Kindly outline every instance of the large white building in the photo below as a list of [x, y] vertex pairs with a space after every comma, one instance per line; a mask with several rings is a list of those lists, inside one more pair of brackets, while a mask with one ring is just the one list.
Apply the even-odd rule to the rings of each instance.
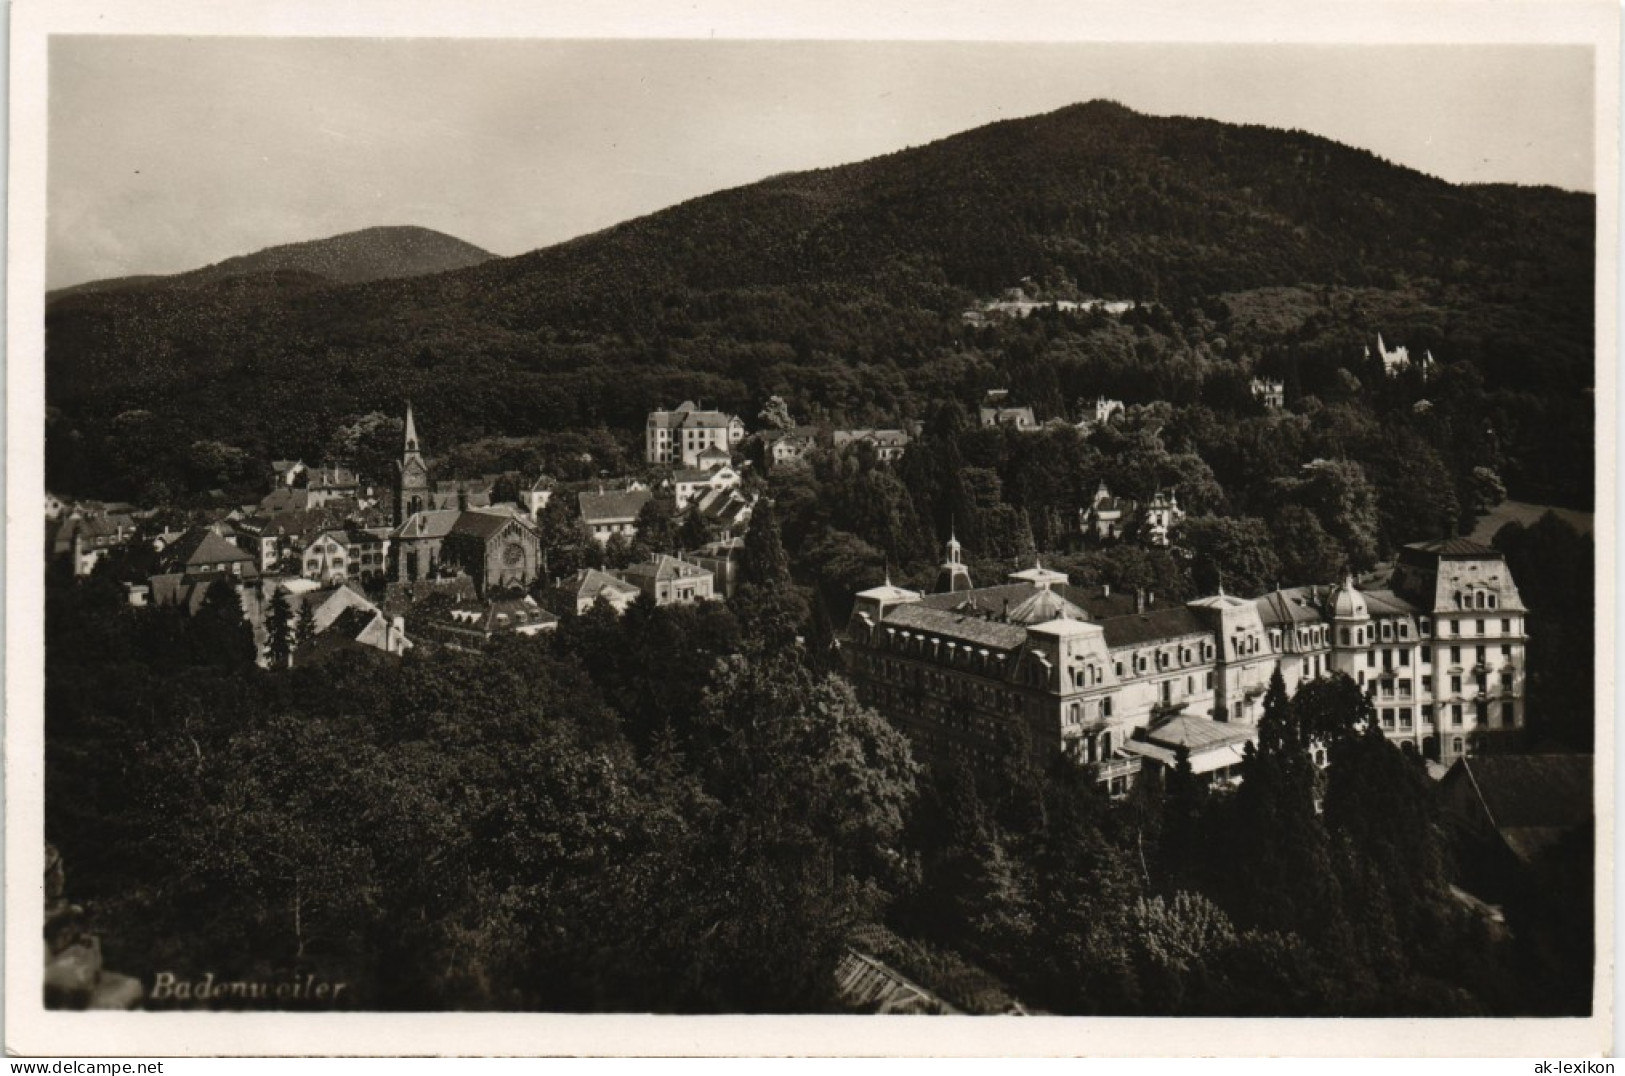
[[649, 413], [646, 429], [646, 461], [650, 463], [678, 464], [688, 468], [702, 467], [701, 454], [711, 448], [730, 453], [745, 436], [744, 422], [738, 417], [714, 410], [699, 410], [692, 401], [684, 401], [675, 411], [657, 410]]
[[1148, 759], [1168, 763], [1167, 741], [1194, 742], [1192, 719], [1231, 725], [1236, 733], [1214, 739], [1231, 753], [1260, 718], [1270, 676], [1279, 666], [1290, 693], [1306, 680], [1341, 671], [1366, 690], [1389, 739], [1447, 763], [1523, 726], [1524, 610], [1502, 555], [1465, 538], [1406, 546], [1387, 577], [1278, 591], [1253, 600], [1221, 593], [1180, 605], [1158, 606], [1152, 598], [1070, 586], [1063, 574], [1038, 567], [1012, 574], [1003, 585], [927, 595], [888, 584], [858, 593], [842, 652], [862, 698], [907, 731], [923, 751], [992, 760], [1003, 721], [1023, 720], [1038, 756], [1060, 751], [1097, 767], [1098, 777], [1119, 787]]

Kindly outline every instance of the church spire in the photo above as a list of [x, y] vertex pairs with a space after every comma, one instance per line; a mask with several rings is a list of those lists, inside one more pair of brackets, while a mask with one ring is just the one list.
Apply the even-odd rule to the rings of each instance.
[[404, 447], [405, 452], [418, 452], [418, 436], [416, 431], [414, 417], [411, 403], [409, 399], [406, 404]]

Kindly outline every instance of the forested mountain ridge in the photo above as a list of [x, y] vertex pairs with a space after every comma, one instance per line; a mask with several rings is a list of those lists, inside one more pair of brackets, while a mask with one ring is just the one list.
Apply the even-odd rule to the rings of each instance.
[[[1103, 101], [1001, 123], [857, 164], [787, 175], [707, 196], [564, 244], [439, 275], [332, 288], [307, 279], [248, 277], [203, 290], [146, 289], [62, 299], [47, 312], [47, 402], [53, 406], [51, 477], [60, 487], [140, 494], [86, 466], [136, 442], [150, 463], [146, 481], [184, 485], [177, 456], [196, 439], [220, 439], [257, 456], [315, 452], [340, 419], [413, 397], [444, 440], [602, 423], [635, 431], [649, 407], [691, 395], [751, 414], [767, 393], [782, 393], [798, 408], [856, 422], [922, 414], [929, 401], [1011, 381], [1032, 364], [1000, 334], [966, 328], [958, 315], [971, 303], [1025, 281], [1042, 293], [1155, 300], [1173, 312], [1181, 329], [1146, 325], [1164, 351], [1204, 347], [1237, 364], [1299, 349], [1354, 362], [1360, 337], [1386, 330], [1390, 340], [1485, 368], [1491, 387], [1561, 397], [1569, 413], [1542, 420], [1588, 428], [1592, 353], [1593, 197], [1548, 189], [1455, 186], [1313, 135], [1193, 119], [1147, 117]], [[1192, 329], [1182, 313], [1211, 296], [1237, 297], [1240, 310], [1259, 289], [1298, 289], [1319, 312], [1276, 324], [1263, 315]], [[161, 437], [111, 429], [116, 416], [134, 411], [124, 424], [163, 430]], [[1099, 380], [1077, 366], [1060, 391]]]

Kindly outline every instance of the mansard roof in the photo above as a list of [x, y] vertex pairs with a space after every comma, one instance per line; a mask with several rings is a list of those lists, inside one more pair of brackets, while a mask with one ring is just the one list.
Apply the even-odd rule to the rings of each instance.
[[916, 601], [899, 606], [886, 614], [882, 627], [912, 630], [934, 634], [950, 639], [1001, 650], [1013, 650], [1025, 644], [1027, 636], [1026, 627], [984, 617], [961, 615], [948, 610], [929, 607]]
[[1211, 634], [1192, 611], [1182, 605], [1164, 609], [1113, 617], [1102, 621], [1107, 647], [1114, 649], [1197, 634]]

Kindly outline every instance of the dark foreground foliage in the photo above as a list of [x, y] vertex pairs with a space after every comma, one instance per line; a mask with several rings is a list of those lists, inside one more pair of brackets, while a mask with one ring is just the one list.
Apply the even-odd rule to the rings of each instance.
[[[839, 1012], [833, 968], [855, 938], [969, 1011], [1004, 1011], [1014, 1002], [1056, 1013], [1239, 1015], [1467, 1015], [1575, 1011], [1585, 1004], [1588, 953], [1566, 943], [1540, 901], [1511, 909], [1513, 940], [1499, 940], [1446, 889], [1452, 870], [1426, 777], [1372, 728], [1367, 700], [1345, 679], [1312, 682], [1290, 701], [1276, 685], [1240, 791], [1209, 794], [1183, 766], [1114, 805], [1075, 767], [1037, 768], [1017, 729], [992, 766], [920, 768], [899, 735], [797, 645], [740, 629], [732, 608], [635, 605], [620, 619], [603, 606], [564, 621], [553, 641], [515, 640], [482, 653], [348, 658], [268, 673], [232, 649], [194, 645], [199, 625], [162, 610], [120, 608], [117, 588], [53, 579], [48, 591], [47, 836], [64, 852], [76, 897], [88, 905], [111, 964], [143, 977], [254, 979], [309, 973], [349, 984], [358, 1008], [767, 1012]], [[759, 594], [739, 610], [775, 623]]]

